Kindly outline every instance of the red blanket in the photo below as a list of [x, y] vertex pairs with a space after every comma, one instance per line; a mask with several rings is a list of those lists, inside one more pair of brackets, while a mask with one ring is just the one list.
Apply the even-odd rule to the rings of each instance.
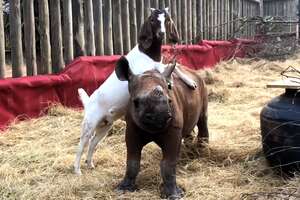
[[[0, 80], [0, 129], [3, 129], [13, 121], [18, 120], [22, 120], [43, 115], [47, 110], [50, 104], [54, 104], [58, 103], [70, 107], [80, 107], [81, 103], [79, 100], [77, 90], [79, 88], [84, 88], [90, 94], [104, 82], [114, 69], [114, 64], [120, 56], [97, 56], [93, 57], [79, 57], [70, 64], [60, 73], [56, 75], [44, 75], [29, 77], [15, 78], [11, 78]], [[189, 45], [191, 46], [181, 45], [177, 46], [176, 50], [178, 62], [194, 69], [200, 69], [206, 67], [211, 67], [221, 60], [228, 59], [234, 56], [244, 56], [244, 52], [240, 48], [244, 41], [237, 40], [232, 42], [224, 41], [203, 41], [198, 45]], [[170, 59], [174, 50], [169, 46], [163, 46], [163, 52], [165, 57]]]

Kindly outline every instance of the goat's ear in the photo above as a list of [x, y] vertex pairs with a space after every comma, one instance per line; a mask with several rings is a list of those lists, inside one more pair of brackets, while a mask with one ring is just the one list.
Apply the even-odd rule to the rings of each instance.
[[170, 10], [169, 7], [166, 7], [164, 10], [165, 10], [168, 15]]
[[148, 20], [150, 19], [146, 20], [142, 26], [141, 30], [140, 31], [138, 39], [139, 45], [141, 45], [141, 47], [145, 50], [149, 49], [152, 44], [153, 40], [153, 36], [152, 27], [150, 20]]
[[128, 61], [123, 55], [117, 62], [116, 64], [115, 71], [117, 78], [121, 81], [128, 81], [132, 73], [131, 72]]
[[150, 11], [151, 13], [155, 11], [156, 9], [154, 8], [150, 8]]

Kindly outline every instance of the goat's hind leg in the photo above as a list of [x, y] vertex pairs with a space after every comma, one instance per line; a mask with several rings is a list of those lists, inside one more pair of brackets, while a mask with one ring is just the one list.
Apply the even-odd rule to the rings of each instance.
[[175, 72], [184, 83], [192, 89], [196, 89], [197, 87], [197, 83], [187, 75], [185, 74], [181, 71], [179, 71], [181, 70], [177, 67], [176, 66], [174, 70]]
[[108, 123], [106, 124], [101, 126], [97, 126], [95, 130], [95, 134], [92, 138], [89, 145], [87, 158], [86, 161], [88, 168], [93, 169], [94, 167], [93, 160], [92, 162], [94, 151], [95, 153], [95, 149], [98, 143], [106, 136], [108, 132], [111, 128], [112, 127], [112, 123]]
[[82, 124], [80, 140], [78, 148], [76, 155], [74, 166], [74, 170], [77, 175], [81, 175], [80, 164], [81, 158], [84, 150], [89, 141], [92, 136], [96, 126], [96, 123], [91, 123], [87, 120], [85, 118]]

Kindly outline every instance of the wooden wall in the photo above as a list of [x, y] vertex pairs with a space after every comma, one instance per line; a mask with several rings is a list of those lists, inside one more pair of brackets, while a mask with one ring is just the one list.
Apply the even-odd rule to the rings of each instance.
[[[280, 21], [292, 22], [293, 21], [298, 21], [299, 19], [297, 15], [299, 11], [298, 8], [298, 0], [264, 0], [264, 16], [272, 16], [276, 18]], [[277, 25], [280, 26], [280, 31], [283, 32], [299, 32], [298, 28], [297, 23], [281, 23]]]
[[[220, 40], [224, 40], [232, 38], [235, 30], [239, 25], [238, 18], [245, 16], [254, 16], [260, 14], [260, 0], [23, 0], [24, 5], [20, 4], [20, 0], [10, 0], [11, 8], [10, 20], [11, 34], [11, 49], [6, 49], [6, 51], [11, 51], [11, 59], [13, 68], [12, 73], [13, 77], [24, 76], [21, 69], [25, 64], [27, 75], [55, 73], [64, 68], [64, 66], [78, 56], [87, 55], [101, 55], [126, 54], [130, 49], [134, 47], [137, 41], [137, 35], [142, 24], [149, 14], [151, 7], [158, 8], [169, 7], [172, 17], [177, 25], [181, 38], [183, 44], [190, 44], [195, 43], [201, 39]], [[0, 77], [3, 77], [4, 64], [5, 62], [3, 31], [4, 29], [2, 25], [3, 20], [0, 16]], [[249, 35], [253, 34], [251, 27], [244, 33]], [[21, 25], [24, 21], [23, 31]], [[24, 12], [20, 11], [24, 8]], [[25, 32], [25, 36], [21, 35]]]
[[297, 15], [298, 11], [298, 0], [264, 0], [264, 15], [267, 16], [276, 16], [285, 18], [287, 20], [296, 20], [298, 19]]

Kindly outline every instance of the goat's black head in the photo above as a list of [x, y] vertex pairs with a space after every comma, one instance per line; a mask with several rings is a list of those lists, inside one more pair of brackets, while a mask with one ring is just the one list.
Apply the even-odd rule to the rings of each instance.
[[167, 42], [174, 43], [180, 42], [179, 41], [179, 36], [175, 25], [168, 12], [168, 8], [160, 10], [161, 9], [155, 9], [151, 8], [151, 14], [148, 18], [143, 24], [139, 34], [138, 41], [142, 48], [145, 50], [149, 49], [153, 43], [153, 42], [157, 42], [161, 43], [164, 37], [164, 35], [166, 32]]

